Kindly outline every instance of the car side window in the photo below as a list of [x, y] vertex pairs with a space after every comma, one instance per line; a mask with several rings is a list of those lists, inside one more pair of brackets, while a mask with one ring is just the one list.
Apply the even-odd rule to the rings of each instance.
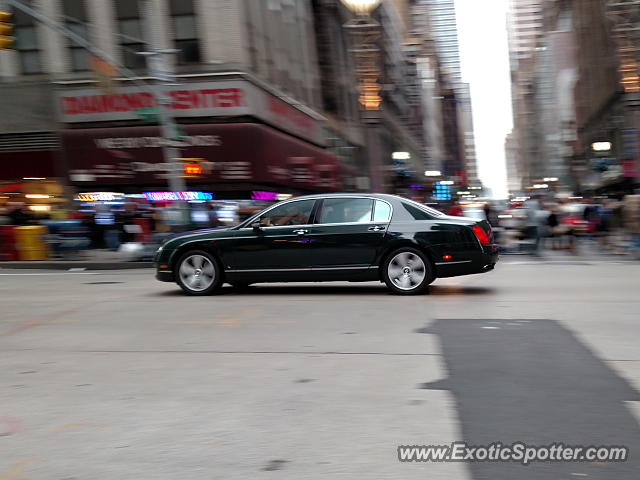
[[374, 222], [388, 222], [390, 218], [391, 208], [389, 204], [385, 202], [380, 200], [376, 200], [375, 203], [374, 218]]
[[373, 203], [373, 199], [357, 198], [329, 198], [324, 200], [319, 218], [316, 223], [359, 223], [370, 222], [372, 217]]
[[304, 225], [309, 223], [315, 200], [311, 199], [285, 203], [276, 207], [267, 212], [258, 219], [262, 226], [277, 226], [300, 225]]

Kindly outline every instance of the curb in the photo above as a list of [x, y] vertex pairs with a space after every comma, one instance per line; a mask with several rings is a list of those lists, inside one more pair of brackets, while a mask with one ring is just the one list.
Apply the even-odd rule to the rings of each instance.
[[153, 262], [113, 262], [79, 261], [4, 261], [0, 262], [0, 269], [32, 269], [55, 270], [68, 270], [72, 269], [95, 270], [121, 270], [130, 269], [153, 268]]

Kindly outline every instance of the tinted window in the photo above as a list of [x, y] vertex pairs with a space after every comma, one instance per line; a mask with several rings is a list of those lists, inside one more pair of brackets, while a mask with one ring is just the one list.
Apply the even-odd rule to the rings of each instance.
[[317, 223], [347, 223], [370, 222], [373, 205], [373, 200], [369, 199], [355, 198], [331, 198], [324, 200], [320, 217]]
[[378, 200], [377, 199], [375, 203], [374, 220], [376, 222], [387, 222], [390, 216], [391, 210], [390, 206], [385, 202]]
[[402, 205], [409, 214], [416, 220], [430, 220], [434, 218], [434, 217], [424, 210], [423, 210], [408, 203], [403, 202]]
[[303, 200], [299, 201], [291, 202], [275, 207], [260, 217], [260, 224], [267, 226], [301, 225], [308, 224], [315, 201], [316, 200]]

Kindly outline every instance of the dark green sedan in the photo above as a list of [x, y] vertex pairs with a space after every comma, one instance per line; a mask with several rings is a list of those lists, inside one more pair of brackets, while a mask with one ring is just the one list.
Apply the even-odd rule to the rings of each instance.
[[498, 259], [497, 248], [494, 244], [490, 225], [484, 220], [447, 216], [433, 209], [401, 197], [383, 194], [322, 194], [298, 197], [275, 204], [234, 227], [195, 231], [178, 235], [165, 242], [157, 251], [154, 260], [157, 271], [156, 278], [162, 281], [175, 282], [189, 295], [202, 295], [214, 292], [225, 282], [239, 288], [260, 282], [354, 281], [382, 281], [395, 294], [416, 294], [424, 291], [437, 277], [449, 277], [491, 271]]

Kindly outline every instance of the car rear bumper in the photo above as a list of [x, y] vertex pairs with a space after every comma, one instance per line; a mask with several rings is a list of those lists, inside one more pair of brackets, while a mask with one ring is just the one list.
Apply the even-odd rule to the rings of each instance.
[[497, 250], [497, 246], [493, 245], [484, 248], [482, 252], [479, 252], [468, 255], [466, 259], [462, 260], [456, 260], [440, 262], [436, 263], [436, 276], [441, 278], [472, 274], [483, 273], [493, 270], [499, 259], [499, 255]]

